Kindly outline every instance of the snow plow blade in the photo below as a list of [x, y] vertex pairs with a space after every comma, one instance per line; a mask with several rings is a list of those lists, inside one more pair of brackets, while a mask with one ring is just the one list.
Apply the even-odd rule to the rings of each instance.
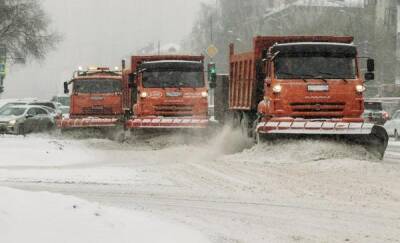
[[378, 126], [370, 123], [356, 122], [321, 121], [293, 121], [289, 122], [275, 121], [270, 122], [262, 122], [258, 124], [257, 131], [258, 143], [262, 140], [289, 139], [295, 138], [328, 139], [332, 139], [336, 141], [343, 141], [349, 144], [356, 144], [364, 146], [368, 151], [378, 158], [383, 159], [388, 143], [389, 137], [386, 131], [382, 126]]
[[131, 129], [202, 129], [207, 128], [209, 123], [208, 119], [200, 118], [199, 119], [195, 118], [134, 118], [126, 122], [126, 128]]
[[63, 119], [57, 120], [57, 127], [63, 129], [84, 128], [96, 128], [113, 127], [117, 126], [119, 120], [114, 118], [82, 118], [80, 119]]

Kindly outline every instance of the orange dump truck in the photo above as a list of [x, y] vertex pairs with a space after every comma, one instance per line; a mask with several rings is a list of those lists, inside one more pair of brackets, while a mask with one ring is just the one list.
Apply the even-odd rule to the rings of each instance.
[[[229, 81], [224, 83], [230, 87], [223, 89], [229, 94], [216, 94], [217, 97], [228, 97], [229, 107], [229, 114], [221, 117], [228, 117], [236, 125], [259, 142], [267, 139], [305, 137], [330, 138], [363, 145], [382, 158], [388, 143], [388, 137], [385, 128], [364, 122], [362, 115], [364, 108], [364, 79], [360, 70], [360, 64], [356, 46], [352, 44], [353, 37], [321, 36], [267, 36], [265, 37], [255, 37], [253, 41], [253, 50], [247, 53], [235, 54], [233, 43], [230, 47], [230, 68]], [[372, 59], [368, 59], [368, 71], [365, 75], [366, 81], [374, 78], [374, 63]]]
[[113, 71], [108, 68], [102, 68], [94, 67], [89, 69], [86, 71], [77, 71], [75, 72], [72, 80], [64, 83], [64, 93], [69, 94], [69, 85], [73, 86], [72, 87], [69, 117], [60, 119], [57, 122], [57, 126], [62, 129], [97, 128], [103, 129], [116, 127], [119, 125], [123, 126], [124, 108], [124, 104], [122, 74], [120, 71]]
[[208, 125], [208, 90], [204, 75], [204, 56], [162, 55], [160, 56], [133, 56], [131, 59], [131, 70], [124, 70], [123, 75], [131, 90], [132, 117], [126, 123], [126, 128], [131, 129], [179, 129], [206, 128]]

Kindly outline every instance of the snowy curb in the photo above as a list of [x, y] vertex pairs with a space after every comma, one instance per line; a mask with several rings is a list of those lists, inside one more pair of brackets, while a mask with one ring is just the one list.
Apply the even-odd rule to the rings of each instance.
[[72, 197], [44, 192], [37, 193], [23, 191], [0, 187], [0, 237], [2, 243], [38, 242], [43, 243], [65, 242], [78, 243], [107, 243], [111, 242], [124, 243], [132, 242], [143, 243], [178, 243], [182, 242], [205, 243], [209, 241], [199, 233], [180, 225], [160, 220], [153, 216], [138, 212], [105, 207]]

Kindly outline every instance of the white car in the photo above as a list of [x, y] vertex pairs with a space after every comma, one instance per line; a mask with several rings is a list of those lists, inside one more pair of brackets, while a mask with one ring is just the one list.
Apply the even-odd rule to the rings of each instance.
[[399, 110], [395, 112], [392, 117], [391, 120], [387, 121], [385, 125], [384, 126], [390, 136], [394, 136], [396, 141], [399, 141], [400, 139], [400, 110]]

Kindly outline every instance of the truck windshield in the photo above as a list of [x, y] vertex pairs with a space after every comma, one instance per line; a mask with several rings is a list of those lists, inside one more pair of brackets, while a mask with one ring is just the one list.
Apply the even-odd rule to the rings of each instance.
[[142, 67], [143, 71], [144, 69], [142, 81], [145, 88], [173, 88], [178, 87], [197, 88], [204, 87], [205, 84], [203, 78], [203, 69], [201, 63], [188, 63], [184, 64], [180, 63], [154, 63], [150, 64], [144, 64]]
[[275, 63], [275, 74], [278, 79], [308, 79], [312, 78], [321, 79], [352, 79], [356, 78], [356, 65], [355, 58], [345, 57], [320, 57], [316, 56], [308, 57], [303, 57], [299, 56], [293, 57], [287, 57], [285, 56], [276, 58]]
[[74, 91], [78, 93], [110, 93], [121, 92], [122, 90], [122, 86], [121, 81], [117, 80], [109, 79], [86, 79], [82, 80], [76, 80], [74, 83]]

